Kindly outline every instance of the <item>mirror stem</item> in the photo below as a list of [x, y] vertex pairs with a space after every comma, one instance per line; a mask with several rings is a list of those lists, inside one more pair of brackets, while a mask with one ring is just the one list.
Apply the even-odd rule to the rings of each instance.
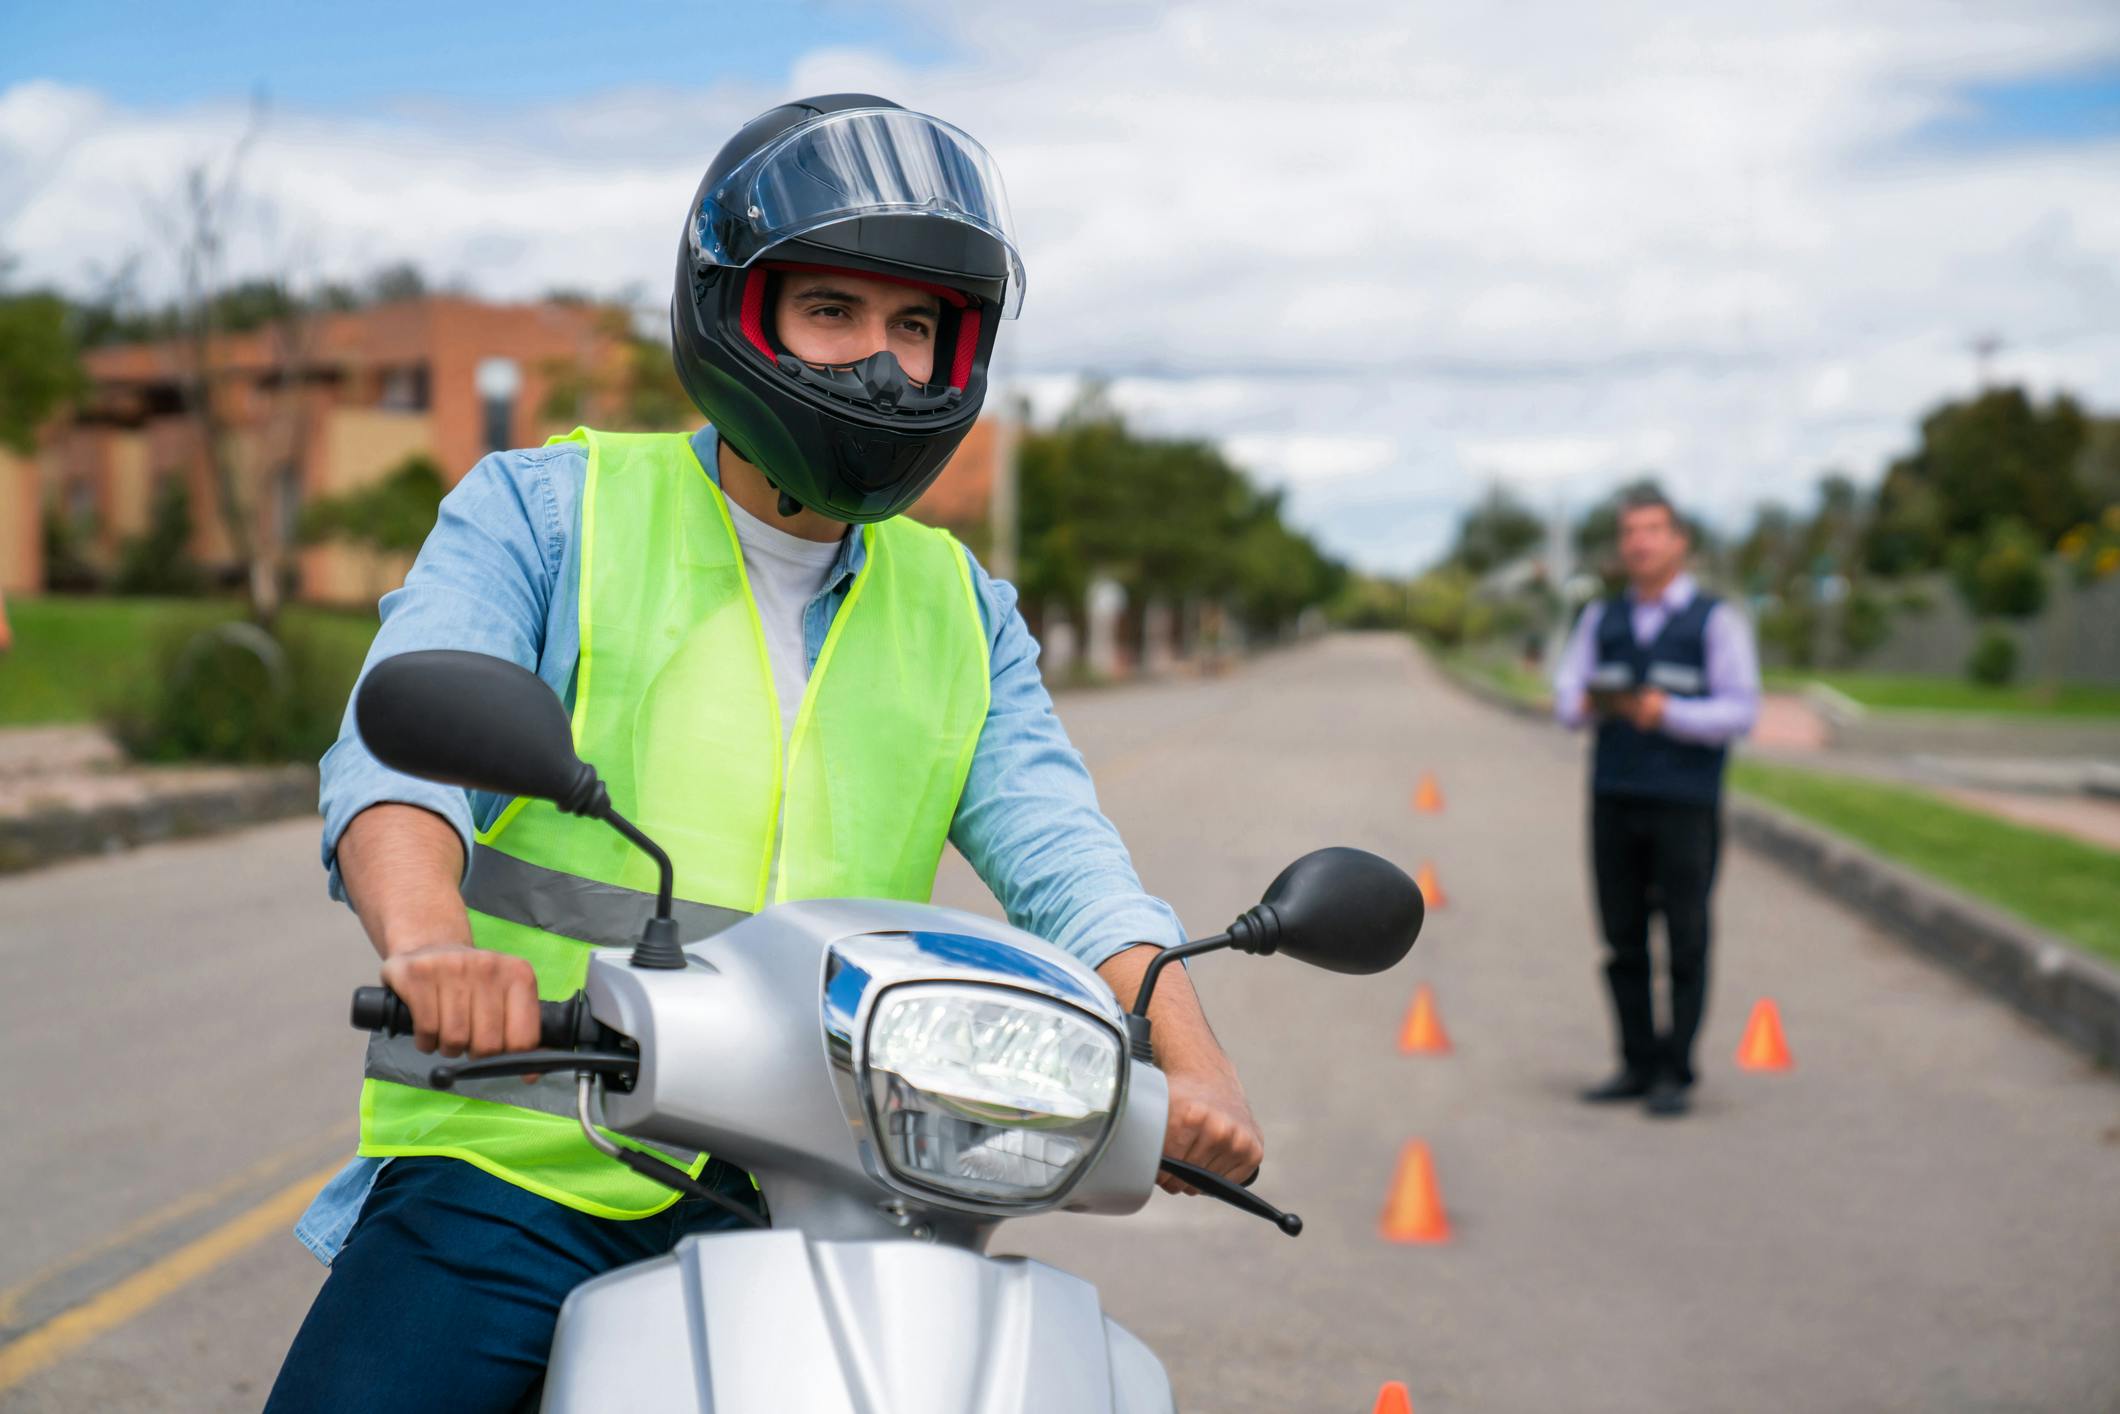
[[1225, 933], [1159, 950], [1145, 971], [1132, 1010], [1132, 1016], [1141, 1018], [1142, 1024], [1136, 1028], [1130, 1023], [1129, 1029], [1138, 1035], [1137, 1050], [1146, 1045], [1148, 1007], [1163, 968], [1171, 962], [1230, 945], [1232, 935]]
[[607, 799], [596, 814], [652, 858], [658, 867], [659, 877], [656, 912], [646, 926], [630, 960], [633, 967], [661, 970], [682, 970], [686, 965], [673, 918], [674, 869], [667, 853], [648, 836], [610, 807]]

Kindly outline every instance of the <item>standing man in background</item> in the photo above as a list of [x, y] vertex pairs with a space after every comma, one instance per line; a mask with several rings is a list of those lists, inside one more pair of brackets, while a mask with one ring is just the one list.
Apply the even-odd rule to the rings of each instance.
[[[1628, 494], [1618, 510], [1618, 548], [1628, 583], [1626, 592], [1587, 606], [1567, 646], [1555, 678], [1555, 715], [1570, 729], [1594, 722], [1591, 826], [1593, 867], [1621, 1054], [1620, 1072], [1581, 1097], [1591, 1104], [1643, 1099], [1650, 1114], [1670, 1118], [1687, 1112], [1693, 1076], [1692, 1051], [1706, 1001], [1711, 893], [1719, 853], [1721, 788], [1729, 744], [1752, 728], [1760, 684], [1751, 629], [1733, 608], [1700, 591], [1685, 567], [1690, 537], [1671, 504], [1654, 489]], [[1655, 1026], [1648, 930], [1652, 911], [1664, 916], [1670, 971], [1670, 1028], [1660, 1036]]]

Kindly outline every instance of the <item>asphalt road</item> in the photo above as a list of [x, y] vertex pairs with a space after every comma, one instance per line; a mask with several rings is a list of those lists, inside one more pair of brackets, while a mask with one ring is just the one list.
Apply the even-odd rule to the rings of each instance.
[[[1003, 1242], [1099, 1281], [1109, 1309], [1163, 1354], [1187, 1411], [1367, 1411], [1382, 1380], [1405, 1380], [1419, 1411], [2120, 1410], [2120, 1083], [1753, 857], [1727, 853], [1700, 1106], [1678, 1124], [1578, 1106], [1571, 1091], [1609, 1068], [1609, 1042], [1584, 881], [1579, 747], [1456, 695], [1391, 638], [1343, 638], [1273, 656], [1231, 676], [1072, 695], [1062, 709], [1145, 876], [1200, 933], [1220, 929], [1291, 858], [1322, 843], [1355, 843], [1436, 871], [1447, 895], [1408, 965], [1376, 980], [1327, 976], [1284, 959], [1212, 958], [1192, 969], [1269, 1137], [1264, 1193], [1307, 1219], [1296, 1241], [1207, 1200], [1159, 1197], [1135, 1219], [1042, 1219], [1005, 1232]], [[354, 921], [322, 898], [312, 824], [294, 823], [0, 880], [0, 1370], [0, 1410], [255, 1410], [323, 1271], [285, 1232], [309, 1185], [349, 1150], [360, 1040], [342, 1025], [345, 990], [373, 973]], [[1386, 1243], [1377, 1224], [1402, 1144], [1428, 1143], [1454, 1232], [1440, 1247]], [[1798, 1067], [1785, 1075], [1739, 1074], [1731, 1063], [1746, 1010], [1761, 995], [1779, 1000]], [[1401, 1058], [1394, 1041], [1415, 982], [1432, 983], [1456, 1050], [1445, 1058]], [[952, 859], [940, 899], [992, 910], [975, 877]], [[1416, 814], [1411, 793], [1421, 771], [1437, 774], [1446, 810]]]

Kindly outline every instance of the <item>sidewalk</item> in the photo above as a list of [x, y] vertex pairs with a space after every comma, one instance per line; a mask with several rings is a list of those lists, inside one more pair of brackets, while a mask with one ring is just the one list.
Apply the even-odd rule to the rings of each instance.
[[1746, 747], [1761, 758], [1824, 772], [1895, 781], [1929, 789], [1962, 806], [2014, 822], [2064, 835], [2120, 852], [2120, 794], [2111, 793], [2106, 783], [2120, 777], [2120, 764], [2094, 755], [2011, 754], [2025, 739], [2011, 736], [1999, 719], [1982, 719], [1989, 733], [1964, 739], [1981, 750], [1901, 750], [1886, 746], [1862, 746], [1836, 739], [1836, 729], [1810, 700], [1800, 694], [1770, 693], [1763, 696], [1759, 718]]
[[317, 776], [311, 766], [144, 766], [131, 763], [99, 729], [80, 725], [0, 729], [0, 874], [40, 867], [66, 858], [103, 853], [167, 839], [204, 834], [315, 810]]

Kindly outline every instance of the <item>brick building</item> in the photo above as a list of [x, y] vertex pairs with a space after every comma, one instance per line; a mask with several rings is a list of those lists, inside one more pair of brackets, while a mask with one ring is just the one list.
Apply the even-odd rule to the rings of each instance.
[[[374, 483], [416, 452], [431, 456], [452, 485], [489, 449], [538, 443], [602, 412], [591, 394], [580, 407], [550, 408], [557, 378], [582, 386], [609, 385], [626, 358], [607, 309], [572, 303], [498, 305], [440, 295], [323, 317], [312, 324], [299, 378], [272, 332], [232, 335], [217, 341], [210, 357], [215, 397], [239, 485], [263, 543], [288, 543], [304, 505]], [[194, 557], [223, 579], [242, 575], [220, 519], [196, 420], [186, 411], [181, 352], [174, 344], [142, 344], [93, 349], [83, 359], [92, 390], [81, 404], [46, 430], [34, 460], [0, 455], [0, 592], [33, 592], [45, 583], [40, 526], [43, 505], [52, 505], [75, 526], [86, 560], [107, 573], [127, 541], [145, 531], [160, 484], [181, 477], [190, 495]], [[983, 420], [913, 514], [953, 529], [983, 549], [999, 440]], [[367, 604], [400, 581], [407, 564], [339, 543], [303, 548], [294, 556], [296, 597], [324, 603]]]

